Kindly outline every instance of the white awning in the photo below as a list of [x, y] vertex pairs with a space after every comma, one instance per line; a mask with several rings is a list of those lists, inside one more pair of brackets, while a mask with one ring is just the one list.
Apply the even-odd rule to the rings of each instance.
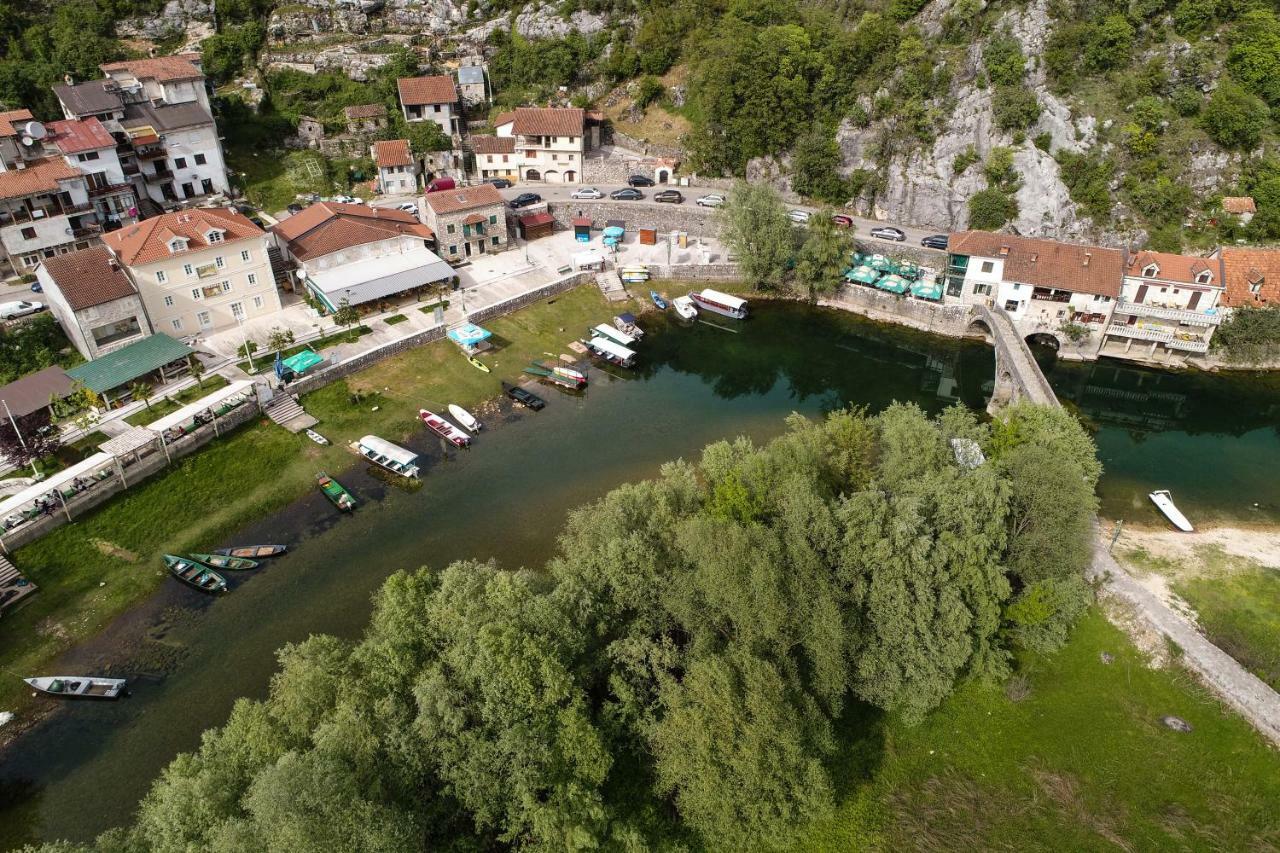
[[215, 407], [230, 397], [240, 393], [250, 393], [254, 380], [238, 380], [205, 396], [186, 406], [149, 424], [147, 428], [157, 433], [161, 433], [174, 426], [190, 421], [200, 412]]
[[601, 323], [594, 327], [594, 331], [598, 333], [598, 336], [602, 336], [610, 340], [618, 343], [624, 346], [628, 346], [636, 342], [635, 337], [624, 332], [607, 324]]
[[0, 519], [25, 507], [37, 499], [60, 487], [73, 481], [79, 477], [86, 476], [114, 464], [114, 457], [109, 453], [99, 452], [77, 464], [56, 473], [42, 481], [29, 486], [0, 503]]
[[360, 444], [366, 448], [386, 457], [399, 464], [406, 467], [414, 465], [419, 455], [375, 435], [366, 435], [359, 440]]
[[310, 288], [334, 309], [338, 308], [345, 298], [351, 305], [358, 305], [404, 292], [425, 285], [450, 279], [454, 274], [453, 268], [432, 251], [420, 245], [411, 250], [376, 258], [356, 261], [323, 271], [309, 272], [305, 280]]
[[716, 303], [732, 310], [741, 309], [747, 305], [746, 300], [712, 289], [708, 288], [702, 291], [701, 295], [708, 300]]
[[629, 361], [635, 358], [635, 352], [613, 341], [603, 337], [598, 336], [591, 339], [589, 345], [593, 348], [602, 353], [613, 356], [626, 361]]

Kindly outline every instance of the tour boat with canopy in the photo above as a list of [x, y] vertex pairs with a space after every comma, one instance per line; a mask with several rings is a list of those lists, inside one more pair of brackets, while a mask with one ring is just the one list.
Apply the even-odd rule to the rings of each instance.
[[355, 442], [354, 447], [361, 456], [392, 473], [409, 478], [417, 478], [419, 474], [418, 455], [389, 441], [373, 435], [367, 435]]
[[635, 337], [617, 328], [602, 323], [597, 325], [590, 330], [592, 335], [598, 336], [602, 336], [619, 344], [625, 347], [630, 347], [636, 343]]
[[747, 315], [747, 301], [709, 288], [698, 292], [694, 292], [689, 295], [699, 308], [735, 319], [745, 319]]
[[594, 355], [611, 363], [624, 367], [632, 367], [635, 357], [635, 352], [604, 336], [596, 336], [583, 342]]

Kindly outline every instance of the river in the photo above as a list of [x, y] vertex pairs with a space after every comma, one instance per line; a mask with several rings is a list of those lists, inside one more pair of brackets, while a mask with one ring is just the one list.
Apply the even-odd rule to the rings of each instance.
[[[508, 413], [476, 440], [472, 450], [446, 456], [431, 450], [423, 488], [413, 493], [389, 489], [358, 466], [340, 477], [364, 504], [352, 516], [338, 516], [318, 493], [243, 531], [237, 541], [286, 541], [292, 552], [249, 576], [233, 576], [234, 591], [214, 601], [172, 583], [68, 659], [85, 667], [104, 667], [122, 648], [137, 656], [139, 672], [164, 671], [164, 677], [135, 677], [132, 698], [117, 703], [66, 707], [10, 747], [0, 768], [0, 848], [46, 839], [85, 839], [127, 819], [155, 776], [179, 752], [197, 747], [201, 731], [225, 720], [236, 697], [265, 695], [278, 647], [320, 631], [355, 638], [368, 619], [371, 594], [393, 571], [468, 557], [494, 558], [507, 567], [540, 565], [550, 554], [567, 511], [626, 481], [653, 475], [666, 459], [694, 456], [709, 441], [745, 434], [761, 441], [779, 433], [791, 410], [812, 416], [850, 402], [877, 411], [895, 400], [913, 401], [933, 413], [957, 401], [981, 409], [991, 385], [994, 357], [987, 347], [874, 324], [844, 313], [782, 303], [768, 306], [746, 323], [660, 324], [640, 346], [642, 369], [618, 378], [595, 371], [588, 393], [572, 397], [547, 389], [548, 408], [538, 414]], [[1103, 513], [1110, 517], [1158, 523], [1144, 496], [1152, 487], [1169, 488], [1192, 519], [1280, 522], [1280, 386], [1272, 378], [1174, 375], [1120, 366], [1052, 364], [1047, 375], [1063, 400], [1074, 402], [1094, 426], [1104, 464]], [[418, 450], [438, 444], [423, 436]]]

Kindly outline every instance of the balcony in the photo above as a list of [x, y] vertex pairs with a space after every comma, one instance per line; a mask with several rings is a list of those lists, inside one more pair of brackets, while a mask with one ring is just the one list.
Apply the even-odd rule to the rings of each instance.
[[1139, 340], [1167, 343], [1173, 339], [1172, 331], [1167, 329], [1160, 330], [1120, 324], [1113, 324], [1107, 328], [1105, 334]]
[[132, 190], [131, 184], [126, 183], [119, 184], [108, 184], [90, 187], [89, 192], [90, 197], [100, 197]]
[[29, 208], [24, 206], [8, 209], [0, 209], [0, 226], [21, 223], [36, 223], [60, 216], [92, 211], [92, 205], [87, 202], [83, 204], [70, 204], [61, 202], [55, 199], [43, 204], [33, 206]]
[[1187, 325], [1210, 326], [1220, 325], [1222, 318], [1217, 314], [1209, 314], [1196, 311], [1159, 306], [1125, 301], [1121, 301], [1117, 306], [1116, 313], [1121, 314], [1152, 317], [1176, 321]]
[[136, 155], [139, 160], [146, 161], [167, 158], [167, 149], [163, 147], [154, 147], [152, 148], [137, 150]]
[[1167, 343], [1169, 349], [1202, 353], [1207, 351], [1209, 347], [1209, 340], [1203, 339], [1188, 336], [1184, 338], [1175, 337]]

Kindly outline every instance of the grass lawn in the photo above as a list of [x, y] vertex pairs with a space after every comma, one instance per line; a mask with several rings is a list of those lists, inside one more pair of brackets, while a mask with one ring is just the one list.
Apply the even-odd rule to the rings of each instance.
[[397, 314], [384, 318], [384, 322], [388, 325], [395, 325], [401, 323], [406, 322], [408, 318], [402, 314]]
[[[352, 342], [372, 332], [371, 327], [360, 325], [346, 329], [342, 329], [308, 342], [295, 345], [280, 352], [282, 358], [288, 358], [306, 350], [319, 351], [324, 348], [347, 342]], [[236, 364], [239, 369], [249, 374], [262, 374], [274, 368], [275, 351], [255, 352], [252, 367], [247, 359]], [[244, 355], [242, 346], [239, 354]]]
[[229, 384], [228, 380], [221, 376], [215, 374], [204, 378], [201, 383], [173, 395], [151, 399], [149, 406], [125, 418], [126, 422], [132, 425], [147, 425]]
[[[558, 355], [588, 322], [600, 322], [610, 311], [596, 287], [584, 286], [487, 324], [501, 348], [482, 357], [494, 370], [488, 375], [472, 367], [450, 341], [439, 341], [411, 350], [306, 396], [302, 402], [334, 444], [324, 448], [267, 422], [249, 424], [186, 458], [163, 473], [113, 499], [99, 509], [17, 551], [13, 561], [41, 588], [24, 606], [0, 620], [0, 671], [23, 674], [44, 672], [61, 651], [100, 632], [112, 619], [165, 582], [162, 553], [206, 550], [244, 524], [278, 509], [314, 487], [315, 470], [339, 471], [356, 460], [343, 446], [364, 434], [373, 432], [395, 441], [422, 429], [415, 416], [419, 406], [455, 402], [471, 408], [501, 393], [500, 380], [519, 378], [521, 366], [548, 350]], [[17, 710], [28, 698], [26, 687], [18, 678], [0, 678], [0, 709]]]
[[[1060, 850], [1275, 849], [1280, 840], [1280, 758], [1245, 721], [1223, 708], [1183, 669], [1149, 670], [1139, 650], [1095, 608], [1082, 620], [1069, 644], [1054, 657], [1027, 660], [1024, 672], [1030, 694], [1014, 703], [1001, 688], [966, 685], [917, 728], [908, 728], [890, 719], [854, 720], [849, 727], [860, 736], [844, 763], [847, 787], [835, 816], [810, 828], [797, 851], [894, 850]], [[1159, 720], [1170, 713], [1192, 724], [1192, 733], [1170, 731]], [[1115, 656], [1110, 666], [1101, 662], [1102, 651]]]

